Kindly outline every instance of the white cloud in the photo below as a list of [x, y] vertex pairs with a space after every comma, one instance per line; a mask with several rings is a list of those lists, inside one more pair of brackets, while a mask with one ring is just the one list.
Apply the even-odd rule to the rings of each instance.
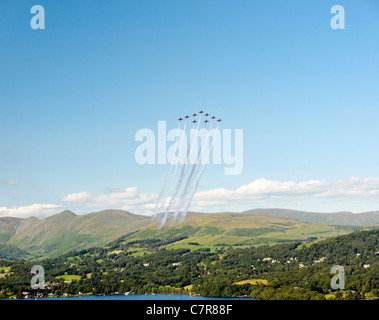
[[78, 193], [72, 193], [66, 196], [62, 199], [63, 202], [76, 203], [83, 203], [87, 201], [91, 198], [91, 194], [87, 192], [80, 192]]
[[6, 216], [23, 218], [27, 218], [33, 216], [40, 218], [43, 218], [50, 215], [58, 212], [61, 207], [60, 205], [52, 204], [33, 204], [28, 206], [12, 207], [0, 207], [0, 216]]
[[309, 198], [313, 197], [326, 198], [351, 199], [352, 197], [359, 198], [371, 198], [379, 195], [379, 178], [369, 178], [363, 179], [355, 178], [351, 178], [330, 183], [322, 180], [310, 180], [298, 182], [290, 181], [278, 181], [263, 178], [252, 181], [250, 184], [243, 185], [233, 190], [222, 188], [197, 192], [194, 199], [201, 202], [201, 199], [208, 201], [222, 201], [219, 203], [225, 203], [226, 201], [277, 198], [290, 201], [297, 198]]
[[66, 196], [61, 200], [68, 205], [80, 205], [88, 208], [101, 209], [118, 208], [135, 213], [148, 213], [155, 204], [157, 197], [157, 193], [140, 193], [137, 187], [130, 187], [126, 188], [114, 189], [106, 193], [94, 194], [86, 192], [73, 193]]
[[[258, 207], [285, 207], [290, 208], [299, 203], [309, 204], [309, 211], [312, 211], [312, 204], [323, 202], [328, 205], [339, 202], [346, 205], [346, 209], [353, 210], [348, 208], [352, 201], [356, 201], [357, 207], [367, 208], [365, 206], [369, 201], [374, 208], [379, 199], [379, 178], [361, 178], [354, 177], [331, 182], [322, 180], [288, 181], [271, 180], [263, 178], [258, 179], [234, 189], [218, 188], [197, 192], [189, 209], [195, 211], [204, 211], [209, 212], [244, 207], [248, 209]], [[64, 209], [68, 209], [78, 213], [83, 213], [112, 208], [125, 210], [138, 214], [151, 214], [156, 204], [158, 193], [141, 193], [137, 187], [129, 187], [127, 188], [113, 189], [103, 193], [91, 193], [86, 191], [68, 194], [61, 200], [64, 205], [50, 204], [34, 204], [29, 206], [13, 207], [0, 207], [0, 216], [6, 216], [25, 217], [36, 216], [41, 218], [58, 212]], [[324, 211], [329, 211], [329, 206]]]
[[17, 180], [0, 180], [1, 185], [2, 184], [11, 185], [18, 185], [19, 183], [19, 181]]
[[332, 197], [340, 199], [354, 198], [359, 199], [371, 199], [379, 196], [379, 178], [365, 178], [363, 179], [355, 177], [353, 177], [344, 180], [340, 180], [334, 183], [330, 184], [330, 187], [316, 195], [319, 197]]
[[[379, 193], [379, 178], [366, 178], [362, 179], [353, 177], [348, 179], [340, 180], [333, 182], [329, 182], [322, 180], [307, 180], [298, 182], [292, 181], [280, 181], [261, 178], [240, 186], [235, 189], [219, 188], [196, 192], [189, 210], [202, 211], [210, 211], [214, 208], [230, 207], [231, 208], [236, 205], [244, 205], [253, 208], [259, 204], [265, 207], [284, 206], [292, 206], [296, 201], [303, 200], [307, 201], [322, 198], [334, 201], [341, 200], [372, 200], [377, 201]], [[66, 196], [61, 200], [68, 205], [82, 205], [88, 208], [118, 208], [136, 213], [145, 214], [150, 214], [155, 206], [155, 202], [157, 199], [157, 193], [140, 193], [138, 187], [128, 187], [130, 188], [116, 189], [112, 190], [106, 193], [96, 194], [91, 194], [87, 192], [74, 193]]]

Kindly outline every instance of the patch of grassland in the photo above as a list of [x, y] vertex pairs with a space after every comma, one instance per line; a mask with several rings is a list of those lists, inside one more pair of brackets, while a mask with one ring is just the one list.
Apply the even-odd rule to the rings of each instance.
[[76, 281], [80, 280], [81, 276], [77, 275], [70, 275], [64, 274], [66, 275], [63, 275], [55, 277], [57, 279], [64, 279], [64, 281], [74, 281], [72, 280]]
[[250, 280], [246, 280], [235, 282], [234, 284], [238, 285], [242, 285], [247, 284], [256, 285], [261, 284], [268, 285], [268, 281], [264, 279], [248, 279]]

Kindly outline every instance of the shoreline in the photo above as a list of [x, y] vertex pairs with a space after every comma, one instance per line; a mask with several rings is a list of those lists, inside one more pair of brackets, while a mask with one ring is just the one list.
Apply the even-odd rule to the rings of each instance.
[[[197, 294], [181, 294], [175, 293], [171, 294], [167, 293], [147, 294], [131, 294], [121, 294], [101, 295], [86, 294], [66, 296], [35, 297], [20, 298], [16, 298], [0, 299], [1, 300], [259, 300], [249, 297], [245, 296], [237, 297], [211, 297], [201, 296]], [[164, 298], [171, 297], [168, 299]]]

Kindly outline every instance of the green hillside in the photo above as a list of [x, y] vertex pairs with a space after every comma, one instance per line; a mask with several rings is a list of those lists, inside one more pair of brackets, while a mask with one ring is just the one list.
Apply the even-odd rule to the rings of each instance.
[[[288, 218], [260, 215], [229, 213], [205, 214], [199, 214], [191, 213], [186, 216], [185, 220], [181, 223], [177, 222], [173, 224], [168, 223], [160, 229], [159, 222], [154, 222], [144, 227], [139, 231], [127, 237], [123, 237], [119, 242], [127, 243], [135, 240], [150, 239], [172, 240], [164, 246], [171, 249], [182, 248], [194, 249], [203, 248], [208, 248], [224, 246], [245, 247], [249, 246], [272, 245], [284, 242], [299, 241], [314, 241], [340, 235], [346, 234], [363, 228], [364, 227], [329, 225], [306, 222]], [[144, 251], [139, 247], [140, 252]]]
[[4, 259], [11, 260], [20, 260], [29, 259], [33, 257], [27, 252], [9, 244], [6, 244], [0, 243], [0, 257]]
[[68, 210], [41, 220], [33, 217], [25, 219], [7, 219], [1, 218], [0, 223], [0, 242], [11, 245], [27, 252], [34, 256], [34, 258], [53, 257], [74, 249], [77, 250], [97, 246], [101, 246], [111, 241], [128, 232], [136, 230], [142, 226], [146, 225], [150, 220], [146, 216], [135, 215], [125, 211], [117, 210], [107, 210], [78, 216]]
[[[306, 241], [311, 242], [360, 230], [364, 226], [338, 225], [329, 225], [264, 214], [238, 213], [217, 213], [211, 214], [189, 213], [182, 223], [172, 223], [169, 220], [161, 230], [157, 221], [152, 223], [149, 217], [135, 214], [120, 210], [106, 210], [82, 215], [76, 215], [70, 211], [66, 211], [41, 219], [31, 217], [26, 219], [6, 217], [0, 218], [0, 244], [9, 246], [0, 252], [0, 257], [16, 257], [20, 259], [34, 259], [54, 257], [72, 250], [79, 250], [92, 247], [100, 247], [115, 241], [120, 243], [146, 239], [164, 240], [164, 246], [171, 249], [180, 248], [210, 248], [224, 246], [242, 247], [266, 245], [272, 245], [284, 242], [299, 241]], [[144, 252], [145, 248], [138, 248], [140, 255]]]
[[[199, 294], [203, 296], [226, 297], [249, 296], [253, 298], [266, 300], [297, 299], [371, 299], [379, 297], [378, 265], [379, 253], [379, 229], [369, 231], [365, 230], [327, 239], [308, 245], [303, 245], [299, 242], [280, 244], [273, 246], [264, 246], [244, 248], [225, 247], [185, 249], [166, 249], [161, 246], [176, 239], [159, 240], [155, 239], [136, 240], [125, 243], [114, 243], [108, 246], [69, 252], [56, 258], [35, 261], [45, 269], [46, 288], [39, 292], [30, 289], [30, 268], [35, 262], [20, 262], [0, 260], [0, 285], [3, 289], [0, 293], [0, 298], [44, 296], [81, 295], [103, 295], [131, 293], [168, 293]], [[345, 273], [345, 289], [337, 290], [331, 288], [331, 268], [334, 264], [343, 266]], [[134, 254], [139, 245], [147, 247], [149, 251], [142, 254]]]

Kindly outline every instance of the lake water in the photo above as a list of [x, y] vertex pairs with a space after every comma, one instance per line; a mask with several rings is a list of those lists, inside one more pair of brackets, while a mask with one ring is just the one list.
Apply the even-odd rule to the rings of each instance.
[[38, 300], [254, 300], [248, 297], [234, 298], [217, 298], [213, 297], [193, 296], [188, 295], [164, 294], [135, 294], [133, 295], [105, 295], [95, 296], [91, 295], [85, 296], [61, 297], [56, 297], [38, 298]]

